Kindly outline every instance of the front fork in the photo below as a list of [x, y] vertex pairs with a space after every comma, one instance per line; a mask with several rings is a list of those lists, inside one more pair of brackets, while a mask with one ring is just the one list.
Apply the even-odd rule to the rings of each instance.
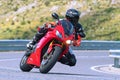
[[62, 48], [63, 50], [59, 58], [60, 59], [63, 55], [67, 53], [69, 49], [69, 47], [65, 47], [64, 44], [64, 43], [59, 44], [61, 43], [55, 43], [54, 39], [50, 44], [47, 51], [47, 54], [49, 54], [54, 50], [54, 46], [58, 46]]
[[56, 43], [55, 43], [54, 39], [50, 44], [47, 51], [48, 54], [51, 53], [52, 50], [54, 50], [54, 46], [58, 46], [62, 48], [63, 48], [63, 42], [62, 44]]

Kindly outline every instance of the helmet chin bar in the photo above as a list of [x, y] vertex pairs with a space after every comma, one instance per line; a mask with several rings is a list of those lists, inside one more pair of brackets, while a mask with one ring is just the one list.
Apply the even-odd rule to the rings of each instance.
[[75, 28], [76, 24], [77, 26], [78, 20], [72, 19], [74, 20], [70, 20], [70, 21], [73, 25]]

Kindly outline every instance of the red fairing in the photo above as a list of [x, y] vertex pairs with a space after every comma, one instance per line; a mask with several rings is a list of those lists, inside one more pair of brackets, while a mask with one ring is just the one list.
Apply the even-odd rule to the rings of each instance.
[[46, 36], [41, 39], [37, 45], [36, 49], [35, 50], [30, 56], [27, 61], [28, 64], [36, 65], [38, 67], [40, 66], [41, 58], [40, 60], [41, 52], [41, 51], [46, 44], [51, 40], [54, 38], [50, 36], [52, 36], [53, 35], [48, 33]]
[[34, 65], [38, 67], [40, 66], [41, 59], [40, 55], [41, 57], [41, 51], [46, 44], [53, 39], [58, 39], [61, 40], [55, 36], [57, 35], [55, 35], [57, 29], [58, 31], [62, 30], [62, 32], [64, 32], [63, 29], [60, 29], [62, 28], [58, 26], [54, 29], [52, 29], [50, 28], [47, 34], [41, 39], [37, 45], [36, 49], [30, 56], [27, 61], [28, 64], [30, 64]]

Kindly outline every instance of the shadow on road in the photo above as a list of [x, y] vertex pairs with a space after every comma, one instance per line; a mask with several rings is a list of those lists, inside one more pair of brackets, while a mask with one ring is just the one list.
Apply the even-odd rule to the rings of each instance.
[[[95, 75], [85, 74], [81, 74], [69, 73], [53, 73], [51, 72], [46, 74], [58, 75], [68, 75], [72, 76], [70, 75], [74, 76], [72, 75], [77, 76], [99, 76], [100, 78], [100, 75]], [[102, 75], [101, 74], [101, 76], [102, 76]]]
[[[85, 74], [81, 74], [69, 73], [62, 73], [54, 72], [50, 72], [46, 74], [49, 75], [65, 75], [72, 76], [70, 75], [74, 76], [72, 75], [77, 76], [95, 76], [100, 77], [104, 75], [95, 75]], [[42, 74], [43, 73], [37, 72], [30, 72], [33, 73], [38, 73]]]

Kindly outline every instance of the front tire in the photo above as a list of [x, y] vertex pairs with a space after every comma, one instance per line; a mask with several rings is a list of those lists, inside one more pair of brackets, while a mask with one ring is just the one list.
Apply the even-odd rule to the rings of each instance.
[[[62, 49], [60, 47], [56, 46], [55, 46], [53, 51], [51, 51], [51, 53], [46, 55], [45, 53], [43, 56], [43, 57], [40, 67], [40, 69], [39, 69], [41, 73], [48, 73], [52, 68], [58, 60], [59, 56], [61, 55]], [[44, 58], [44, 56], [45, 56], [45, 57]]]
[[32, 70], [33, 66], [26, 63], [28, 58], [28, 56], [24, 55], [21, 60], [20, 63], [20, 69], [25, 72], [28, 72]]

